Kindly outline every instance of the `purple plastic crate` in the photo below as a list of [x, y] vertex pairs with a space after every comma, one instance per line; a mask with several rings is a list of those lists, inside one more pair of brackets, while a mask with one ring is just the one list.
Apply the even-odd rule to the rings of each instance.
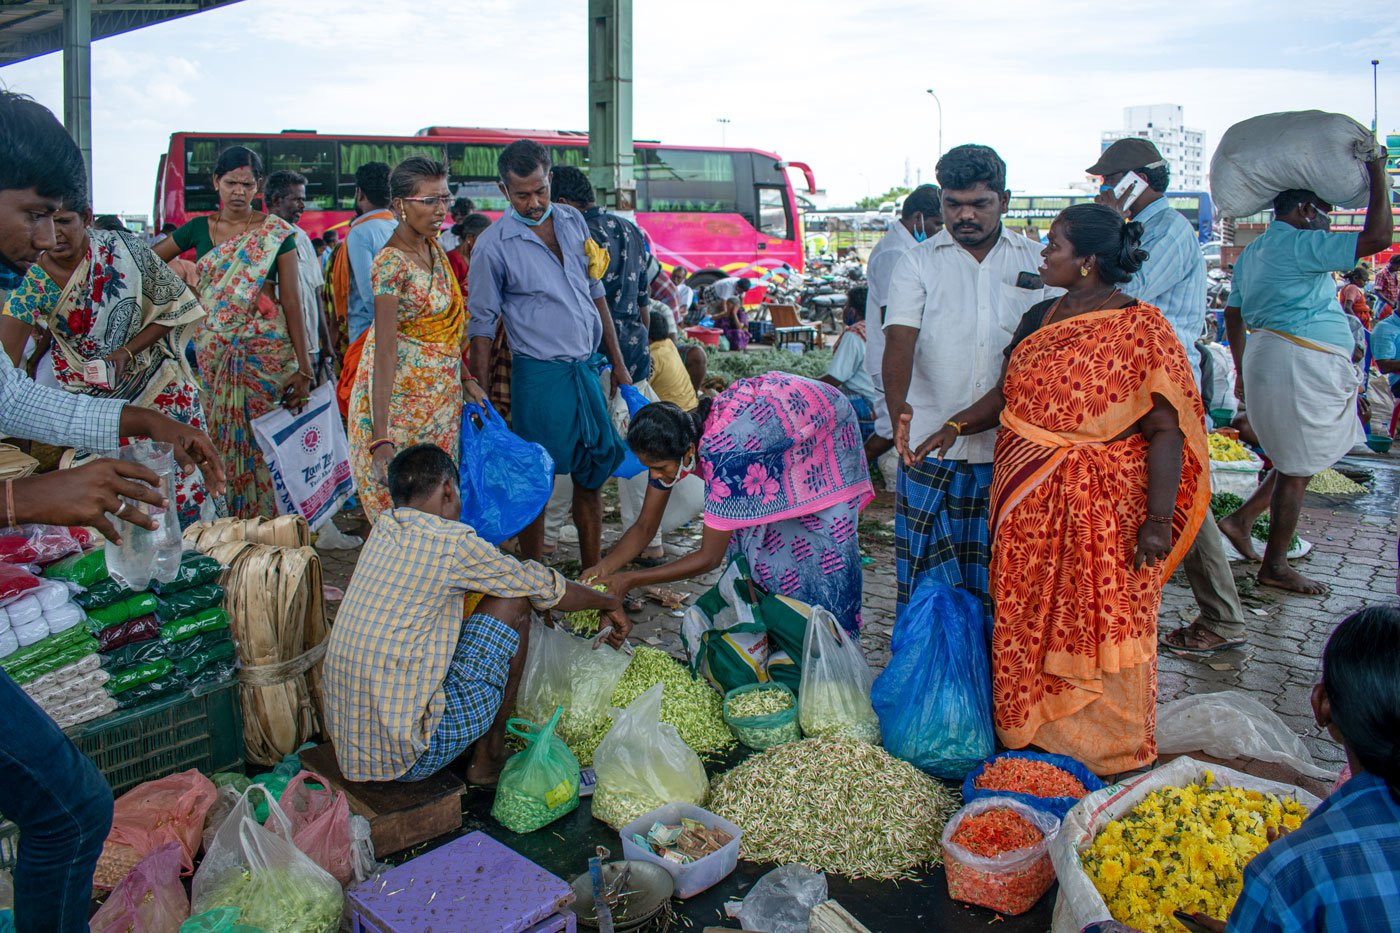
[[576, 917], [565, 908], [575, 900], [571, 886], [482, 832], [474, 832], [408, 862], [356, 887], [347, 894], [352, 933], [399, 933], [470, 930], [479, 933], [576, 933]]

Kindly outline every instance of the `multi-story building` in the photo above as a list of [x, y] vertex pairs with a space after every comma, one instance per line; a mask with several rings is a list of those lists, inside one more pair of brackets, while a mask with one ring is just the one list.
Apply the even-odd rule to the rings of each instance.
[[1145, 138], [1154, 143], [1171, 166], [1171, 189], [1175, 191], [1200, 191], [1206, 188], [1206, 166], [1203, 131], [1185, 127], [1182, 105], [1164, 103], [1124, 107], [1123, 128], [1103, 131], [1101, 139], [1101, 149], [1105, 149], [1118, 139], [1131, 136]]

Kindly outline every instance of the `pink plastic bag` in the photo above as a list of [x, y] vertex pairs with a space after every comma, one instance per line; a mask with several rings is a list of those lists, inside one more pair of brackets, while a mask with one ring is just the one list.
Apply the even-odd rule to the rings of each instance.
[[141, 860], [114, 890], [90, 921], [91, 933], [128, 933], [135, 930], [144, 933], [178, 933], [181, 925], [190, 916], [190, 903], [180, 879], [181, 864], [185, 857], [178, 842], [170, 842], [160, 847]]
[[[288, 783], [280, 799], [281, 808], [291, 822], [294, 844], [305, 854], [334, 877], [344, 887], [351, 881], [353, 869], [348, 801], [344, 794], [332, 790], [324, 778], [304, 769]], [[307, 787], [308, 781], [320, 784], [322, 789]]]
[[180, 872], [189, 875], [193, 870], [193, 857], [200, 847], [205, 815], [216, 798], [216, 789], [211, 781], [197, 770], [192, 769], [138, 785], [115, 801], [112, 827], [99, 860], [94, 883], [101, 887], [112, 887], [123, 879], [125, 870], [167, 843], [177, 843], [180, 850]]

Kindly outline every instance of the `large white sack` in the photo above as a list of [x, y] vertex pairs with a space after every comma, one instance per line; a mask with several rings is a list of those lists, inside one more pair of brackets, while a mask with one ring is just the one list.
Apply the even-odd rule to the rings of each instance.
[[1368, 129], [1346, 115], [1313, 110], [1260, 115], [1238, 123], [1226, 130], [1211, 161], [1210, 184], [1215, 206], [1224, 216], [1241, 217], [1269, 208], [1275, 196], [1286, 189], [1309, 189], [1336, 207], [1357, 208], [1368, 205], [1369, 181], [1365, 163], [1379, 156], [1381, 149]]

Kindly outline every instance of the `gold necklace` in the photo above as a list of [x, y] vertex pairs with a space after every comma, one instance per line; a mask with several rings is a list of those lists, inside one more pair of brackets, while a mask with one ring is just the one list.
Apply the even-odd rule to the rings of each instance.
[[[1041, 327], [1048, 326], [1052, 321], [1063, 303], [1065, 296], [1061, 296], [1047, 313], [1044, 317], [1041, 323]], [[1080, 312], [1080, 314], [1085, 314], [1094, 313], [1104, 309], [1113, 298], [1121, 291], [1115, 286], [1099, 306], [1088, 311]]]

